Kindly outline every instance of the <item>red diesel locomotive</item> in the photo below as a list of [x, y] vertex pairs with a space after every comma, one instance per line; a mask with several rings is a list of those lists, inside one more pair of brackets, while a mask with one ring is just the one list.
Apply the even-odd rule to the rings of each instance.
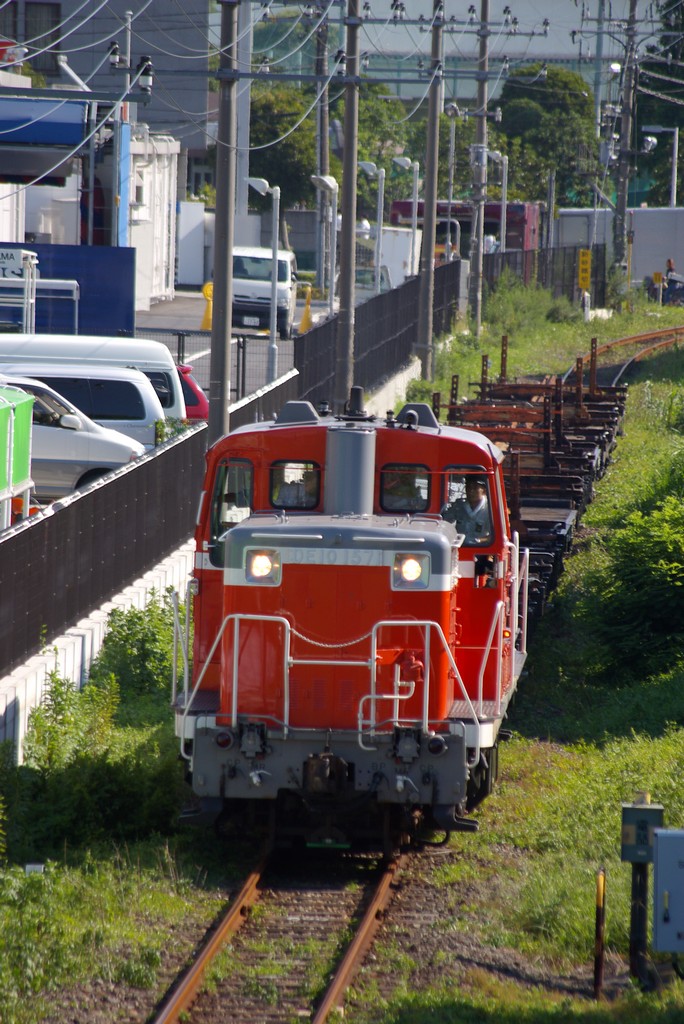
[[274, 421], [245, 426], [222, 438], [210, 450], [196, 533], [193, 677], [176, 704], [177, 728], [198, 808], [228, 820], [240, 811], [260, 812], [277, 835], [316, 844], [346, 844], [382, 835], [386, 844], [428, 827], [449, 831], [477, 827], [467, 813], [490, 792], [497, 773], [497, 750], [502, 723], [526, 658], [527, 557], [509, 527], [500, 450], [478, 431], [441, 425], [428, 405], [412, 404], [382, 420], [364, 413], [362, 390], [354, 388], [343, 416], [334, 416], [305, 402], [288, 402]]

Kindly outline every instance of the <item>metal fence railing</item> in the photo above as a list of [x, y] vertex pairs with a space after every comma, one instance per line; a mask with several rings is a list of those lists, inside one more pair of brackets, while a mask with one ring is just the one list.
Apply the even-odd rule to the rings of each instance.
[[[509, 251], [504, 254], [498, 253], [486, 254], [483, 259], [483, 275], [487, 288], [494, 290], [505, 268], [526, 284], [536, 283], [552, 292], [555, 298], [566, 297], [572, 304], [580, 301], [580, 291], [577, 283], [580, 246], [565, 247], [527, 251]], [[605, 243], [592, 246], [591, 279], [590, 295], [593, 308], [604, 307], [606, 300], [607, 251]]]
[[203, 479], [206, 425], [202, 425], [161, 447], [151, 456], [118, 470], [99, 482], [0, 534], [0, 591], [4, 596], [0, 604], [0, 676], [39, 651], [46, 640], [58, 635], [115, 594], [178, 547], [192, 533]]

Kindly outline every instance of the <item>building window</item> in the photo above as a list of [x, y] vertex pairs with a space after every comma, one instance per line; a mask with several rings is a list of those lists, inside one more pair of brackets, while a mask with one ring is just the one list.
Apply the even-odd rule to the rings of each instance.
[[61, 20], [61, 5], [57, 3], [35, 2], [27, 2], [25, 8], [25, 22], [24, 41], [33, 50], [43, 51], [29, 57], [30, 64], [36, 70], [48, 74], [57, 74], [58, 70], [57, 59], [58, 50], [59, 32], [57, 28]]
[[0, 36], [6, 40], [17, 41], [18, 21], [18, 17], [17, 4], [16, 0], [12, 0], [9, 4], [3, 5], [0, 11]]

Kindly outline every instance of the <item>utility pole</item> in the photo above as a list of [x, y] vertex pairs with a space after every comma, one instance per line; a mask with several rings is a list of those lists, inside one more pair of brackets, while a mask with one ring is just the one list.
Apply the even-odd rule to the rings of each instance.
[[[239, 245], [248, 211], [248, 202], [249, 188], [248, 184], [250, 156], [249, 151], [251, 91], [251, 79], [241, 79], [241, 85], [236, 100], [237, 132], [238, 146], [236, 160], [236, 220]], [[238, 7], [237, 67], [242, 68], [251, 66], [253, 37], [251, 20], [252, 16], [250, 3], [243, 3]]]
[[[317, 285], [322, 289], [325, 285], [325, 268], [329, 263], [326, 258], [332, 232], [327, 230], [330, 205], [330, 195], [322, 190], [317, 190], [318, 245]], [[322, 91], [316, 108], [317, 114], [317, 175], [322, 176], [330, 175], [329, 150], [329, 120], [328, 89], [327, 84]], [[316, 31], [316, 47], [315, 72], [317, 83], [322, 83], [328, 78], [328, 40], [329, 28], [327, 15], [321, 22]]]
[[630, 0], [630, 6], [627, 31], [626, 56], [621, 117], [620, 150], [618, 162], [616, 193], [616, 206], [613, 223], [613, 237], [614, 261], [616, 265], [624, 264], [626, 253], [627, 229], [626, 220], [631, 159], [632, 155], [631, 148], [634, 101], [636, 89], [636, 18], [637, 0]]
[[471, 276], [471, 307], [475, 321], [476, 337], [480, 337], [482, 318], [482, 294], [484, 231], [484, 211], [487, 181], [487, 115], [488, 93], [488, 40], [490, 32], [489, 23], [489, 0], [481, 0], [480, 28], [478, 34], [480, 39], [477, 78], [477, 124], [476, 143], [472, 150], [471, 163], [473, 167], [473, 201], [475, 216], [475, 222], [473, 226]]
[[[342, 412], [349, 397], [353, 380], [355, 315], [356, 219], [359, 97], [358, 93], [359, 55], [359, 34], [361, 22], [359, 11], [360, 0], [348, 0], [348, 14], [346, 20], [346, 68], [343, 175], [341, 212], [339, 308], [337, 320], [335, 388], [334, 392], [335, 412]], [[329, 286], [334, 289], [334, 280]]]
[[433, 359], [434, 351], [433, 328], [434, 263], [439, 145], [439, 121], [442, 91], [442, 33], [444, 21], [442, 0], [433, 0], [433, 21], [431, 47], [431, 81], [428, 101], [427, 152], [425, 182], [424, 215], [419, 296], [417, 349], [421, 363], [422, 379], [431, 380], [433, 376]]
[[209, 443], [212, 444], [229, 431], [230, 375], [230, 355], [232, 312], [233, 270], [232, 266], [235, 217], [237, 128], [237, 63], [236, 46], [239, 0], [221, 0], [221, 18], [218, 129], [217, 133], [215, 239], [209, 402]]
[[594, 91], [595, 125], [596, 137], [600, 139], [601, 133], [601, 110], [602, 88], [603, 58], [603, 51], [605, 24], [605, 0], [598, 0], [597, 32], [594, 67]]

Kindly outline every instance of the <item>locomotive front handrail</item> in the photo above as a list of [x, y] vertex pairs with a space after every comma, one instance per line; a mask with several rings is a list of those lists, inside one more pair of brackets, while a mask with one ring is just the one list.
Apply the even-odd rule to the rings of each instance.
[[359, 745], [363, 746], [362, 735], [366, 731], [373, 737], [377, 728], [375, 701], [385, 699], [388, 695], [391, 700], [393, 695], [378, 694], [376, 690], [377, 678], [377, 666], [378, 634], [380, 629], [388, 629], [394, 627], [425, 628], [425, 673], [423, 687], [423, 702], [421, 728], [424, 732], [428, 732], [430, 722], [429, 717], [430, 647], [431, 631], [435, 630], [442, 648], [448, 659], [449, 663], [475, 727], [476, 735], [476, 754], [479, 761], [480, 745], [480, 723], [441, 626], [436, 622], [429, 620], [403, 619], [381, 620], [372, 627], [372, 654], [373, 666], [371, 672], [371, 691], [370, 696], [372, 717], [369, 729], [364, 731], [360, 706], [359, 711]]
[[[513, 579], [512, 610], [515, 609], [516, 621], [520, 619], [520, 625], [516, 627], [516, 632], [520, 631], [521, 641], [521, 653], [527, 654], [527, 617], [529, 582], [529, 568], [530, 560], [529, 549], [523, 549], [522, 558], [520, 552], [519, 533], [514, 530], [511, 540], [506, 543], [512, 550]], [[520, 602], [521, 588], [523, 593], [523, 603]]]

